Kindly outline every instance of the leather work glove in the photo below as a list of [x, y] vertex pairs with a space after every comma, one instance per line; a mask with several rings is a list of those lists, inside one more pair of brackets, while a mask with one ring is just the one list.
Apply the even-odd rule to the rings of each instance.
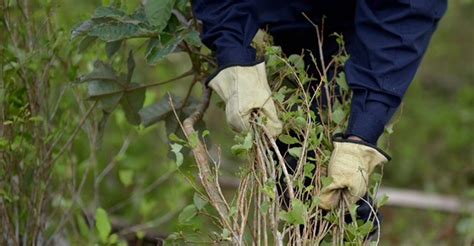
[[328, 177], [332, 177], [332, 183], [322, 189], [320, 196], [321, 201], [320, 206], [322, 209], [329, 210], [337, 207], [344, 191], [346, 193], [349, 203], [353, 204], [366, 194], [368, 188], [370, 175], [376, 167], [388, 161], [391, 158], [381, 150], [374, 146], [367, 143], [345, 139], [339, 135], [334, 137], [333, 141], [334, 145], [334, 149], [328, 167]]
[[250, 130], [250, 117], [252, 112], [257, 108], [267, 119], [265, 126], [272, 135], [276, 136], [281, 133], [282, 128], [282, 124], [278, 118], [275, 106], [271, 96], [271, 91], [267, 81], [265, 66], [265, 62], [250, 66], [233, 66], [223, 69], [214, 77], [210, 81], [208, 85], [223, 99], [226, 105], [225, 111], [228, 124], [234, 131], [243, 132]]

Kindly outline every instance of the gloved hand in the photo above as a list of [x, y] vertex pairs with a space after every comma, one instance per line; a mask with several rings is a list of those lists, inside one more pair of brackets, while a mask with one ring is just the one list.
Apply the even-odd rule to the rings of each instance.
[[344, 191], [347, 195], [349, 203], [353, 204], [366, 194], [369, 183], [369, 177], [377, 165], [381, 165], [389, 160], [389, 156], [374, 146], [361, 142], [350, 140], [346, 140], [339, 136], [333, 139], [334, 147], [328, 168], [328, 177], [332, 177], [332, 183], [322, 189], [320, 197], [321, 201], [320, 206], [323, 209], [328, 210], [337, 207], [341, 198]]
[[208, 85], [223, 99], [226, 105], [226, 116], [229, 126], [234, 130], [238, 132], [244, 132], [250, 129], [250, 115], [254, 109], [259, 109], [262, 114], [267, 117], [266, 127], [273, 136], [280, 134], [282, 129], [282, 124], [278, 118], [274, 103], [271, 97], [271, 91], [267, 81], [265, 66], [264, 62], [251, 66], [234, 66], [226, 68], [220, 71], [215, 77], [211, 79]]

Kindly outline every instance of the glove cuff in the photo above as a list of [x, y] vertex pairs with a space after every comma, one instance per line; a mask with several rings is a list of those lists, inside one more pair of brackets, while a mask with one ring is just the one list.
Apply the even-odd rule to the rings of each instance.
[[249, 63], [231, 63], [224, 66], [220, 67], [215, 71], [211, 74], [205, 82], [205, 85], [209, 86], [209, 83], [223, 71], [228, 68], [233, 67], [252, 67], [260, 64], [266, 61], [263, 60], [260, 60], [255, 62]]
[[375, 145], [372, 144], [364, 141], [360, 141], [356, 140], [348, 139], [348, 136], [343, 133], [338, 133], [334, 135], [333, 134], [332, 140], [333, 142], [348, 143], [352, 143], [366, 146], [371, 148], [375, 150], [382, 155], [389, 161], [391, 160], [391, 156], [389, 155], [384, 151]]

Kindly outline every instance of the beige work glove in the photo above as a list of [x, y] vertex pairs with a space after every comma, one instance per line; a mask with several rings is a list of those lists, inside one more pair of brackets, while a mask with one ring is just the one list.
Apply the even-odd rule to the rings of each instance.
[[350, 204], [354, 204], [362, 197], [366, 194], [368, 188], [370, 175], [376, 167], [388, 161], [390, 157], [382, 151], [371, 145], [355, 141], [338, 138], [333, 140], [334, 145], [334, 149], [331, 156], [328, 168], [328, 177], [332, 177], [332, 183], [322, 189], [320, 197], [321, 201], [320, 206], [323, 209], [329, 210], [337, 207], [344, 191], [346, 195]]
[[271, 91], [267, 81], [265, 66], [264, 62], [251, 66], [234, 66], [226, 68], [220, 71], [215, 77], [211, 79], [208, 85], [223, 99], [226, 105], [226, 116], [229, 126], [234, 130], [238, 132], [244, 132], [250, 130], [250, 117], [252, 112], [257, 108], [267, 119], [265, 126], [272, 135], [276, 136], [281, 133], [282, 128], [282, 124], [278, 118], [275, 106], [271, 96]]

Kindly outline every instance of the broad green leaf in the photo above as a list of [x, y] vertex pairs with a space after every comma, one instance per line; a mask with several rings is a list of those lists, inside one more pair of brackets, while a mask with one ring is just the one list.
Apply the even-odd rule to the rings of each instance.
[[171, 147], [171, 151], [175, 154], [176, 158], [176, 164], [179, 168], [182, 165], [183, 161], [183, 153], [182, 155], [181, 151], [183, 147], [182, 145], [175, 143], [170, 145]]
[[349, 208], [349, 213], [352, 218], [356, 218], [357, 216], [357, 209], [359, 206], [355, 204], [352, 204]]
[[337, 124], [338, 124], [342, 123], [346, 116], [346, 113], [339, 107], [332, 112], [332, 121]]
[[193, 201], [195, 206], [198, 210], [202, 210], [205, 206], [207, 203], [207, 201], [202, 198], [198, 193], [194, 193]]
[[146, 16], [148, 21], [151, 25], [155, 27], [157, 32], [160, 32], [166, 27], [167, 23], [171, 16], [173, 7], [176, 0], [147, 0], [144, 7]]
[[187, 43], [193, 46], [200, 47], [202, 46], [202, 44], [199, 32], [192, 30], [192, 31], [185, 34], [184, 39]]
[[310, 178], [313, 176], [313, 170], [315, 169], [315, 165], [311, 163], [306, 163], [304, 166], [304, 176]]
[[187, 223], [193, 218], [197, 215], [197, 210], [194, 204], [192, 204], [187, 206], [186, 206], [179, 215], [178, 218], [179, 223], [183, 224]]
[[186, 142], [186, 141], [177, 136], [175, 133], [171, 133], [168, 138], [170, 139], [168, 140], [172, 140], [171, 141], [183, 144], [187, 143]]
[[122, 94], [122, 87], [113, 81], [105, 80], [93, 80], [88, 83], [88, 95], [91, 99], [98, 100], [100, 104], [99, 103], [99, 108], [107, 112], [113, 111], [118, 104], [121, 98]]
[[112, 7], [107, 7], [101, 6], [96, 9], [93, 16], [92, 17], [93, 19], [100, 18], [111, 18], [118, 19], [126, 15], [127, 14], [123, 11], [119, 9]]
[[253, 144], [253, 136], [251, 132], [248, 132], [243, 141], [243, 142], [232, 146], [231, 148], [231, 152], [235, 155], [240, 156], [246, 153], [252, 148]]
[[95, 217], [96, 223], [96, 228], [98, 232], [101, 242], [107, 242], [107, 240], [112, 228], [106, 211], [101, 208], [97, 208]]
[[201, 135], [202, 135], [202, 139], [203, 138], [207, 136], [210, 135], [210, 131], [208, 130], [204, 130]]
[[[169, 103], [169, 99], [165, 95], [165, 97], [161, 99], [158, 103], [151, 105], [140, 110], [139, 112], [141, 119], [142, 124], [146, 127], [151, 125], [159, 121], [166, 119], [167, 116], [172, 113], [172, 109]], [[179, 98], [175, 97], [173, 99], [174, 107], [177, 108], [181, 107], [182, 103], [182, 102]]]
[[119, 170], [119, 178], [122, 183], [126, 187], [132, 184], [133, 182], [133, 178], [134, 174], [133, 170]]
[[322, 177], [321, 180], [323, 188], [329, 186], [333, 181], [334, 180], [330, 177]]
[[82, 53], [88, 49], [97, 39], [96, 37], [86, 36], [80, 41], [78, 48], [79, 53]]
[[128, 38], [139, 36], [147, 33], [137, 25], [131, 23], [113, 22], [110, 23], [106, 23], [98, 24], [93, 26], [89, 33], [90, 36], [94, 36], [104, 41], [110, 42]]
[[149, 49], [149, 51], [146, 56], [147, 62], [147, 63], [151, 65], [155, 65], [158, 62], [163, 59], [168, 55], [174, 52], [179, 44], [182, 42], [183, 38], [182, 36], [175, 36], [177, 37], [173, 37], [169, 40], [163, 44], [156, 44]]
[[345, 74], [344, 72], [340, 72], [336, 78], [336, 82], [340, 88], [344, 91], [349, 91], [349, 87], [347, 83]]
[[88, 20], [79, 24], [75, 27], [73, 29], [71, 33], [71, 39], [75, 39], [77, 37], [82, 36], [86, 34], [91, 30], [94, 25], [94, 22], [90, 20]]
[[296, 200], [292, 200], [292, 205], [289, 211], [280, 213], [280, 217], [284, 220], [290, 224], [297, 225], [304, 225], [307, 217], [307, 210], [305, 205], [304, 205], [302, 201], [298, 200], [294, 199]]
[[122, 44], [123, 40], [116, 40], [118, 41], [107, 42], [105, 47], [106, 51], [107, 57], [110, 58], [119, 50]]
[[96, 61], [94, 64], [94, 70], [90, 73], [84, 76], [80, 79], [80, 82], [85, 82], [93, 80], [108, 80], [117, 81], [118, 79], [118, 75], [117, 77], [116, 72], [111, 66], [100, 61]]
[[305, 118], [300, 116], [299, 116], [295, 118], [295, 122], [297, 125], [297, 126], [302, 128], [306, 126], [307, 124], [307, 122]]
[[289, 135], [283, 134], [278, 137], [279, 140], [284, 143], [289, 145], [299, 143], [299, 140], [294, 137], [293, 137]]
[[367, 235], [371, 232], [373, 228], [373, 224], [370, 220], [366, 222], [362, 225], [358, 227], [358, 231], [362, 236], [366, 236]]
[[176, 0], [176, 8], [181, 11], [184, 11], [186, 7], [189, 2], [189, 0]]
[[276, 196], [275, 191], [275, 182], [273, 180], [269, 180], [264, 184], [263, 191], [267, 196], [273, 200]]
[[299, 55], [295, 54], [292, 55], [291, 54], [289, 58], [288, 56], [288, 60], [292, 66], [293, 65], [296, 69], [296, 70], [300, 72], [305, 70], [305, 66], [303, 58]]
[[113, 245], [117, 243], [118, 239], [118, 235], [114, 233], [115, 234], [110, 235], [108, 239], [108, 243], [112, 244]]
[[140, 5], [129, 17], [134, 20], [141, 22], [143, 22], [143, 23], [147, 21], [147, 16], [146, 18], [145, 10], [143, 5]]
[[131, 91], [127, 91], [122, 97], [120, 103], [125, 113], [125, 115], [129, 123], [133, 125], [137, 125], [141, 123], [141, 117], [139, 113], [143, 106], [145, 100], [146, 88], [140, 88], [140, 85], [136, 83], [130, 83], [128, 89], [139, 88]]
[[86, 222], [83, 216], [79, 214], [77, 215], [76, 216], [77, 224], [78, 226], [80, 235], [84, 238], [88, 238], [90, 236], [89, 234], [90, 232], [89, 227]]
[[296, 158], [300, 158], [302, 154], [302, 147], [292, 147], [294, 148], [290, 148], [288, 151], [290, 155]]
[[378, 198], [377, 201], [377, 206], [375, 207], [379, 208], [383, 206], [388, 202], [389, 198], [386, 194], [383, 194], [382, 197]]
[[196, 131], [194, 132], [192, 132], [188, 137], [188, 143], [191, 148], [193, 148], [197, 147], [199, 143], [198, 132]]

